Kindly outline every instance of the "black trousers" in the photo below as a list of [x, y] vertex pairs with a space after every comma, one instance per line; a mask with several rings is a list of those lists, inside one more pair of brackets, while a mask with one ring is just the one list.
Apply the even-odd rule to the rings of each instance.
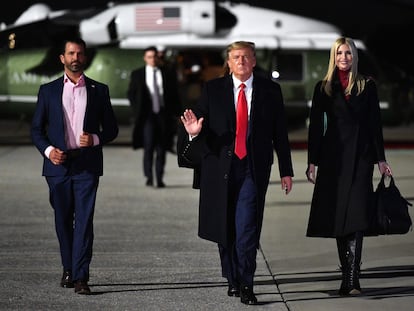
[[163, 182], [164, 171], [166, 162], [166, 150], [165, 146], [166, 128], [164, 115], [162, 111], [157, 114], [151, 113], [145, 122], [143, 132], [143, 149], [144, 147], [143, 166], [144, 174], [147, 179], [153, 180], [154, 168], [154, 156], [155, 158], [155, 173], [157, 182]]

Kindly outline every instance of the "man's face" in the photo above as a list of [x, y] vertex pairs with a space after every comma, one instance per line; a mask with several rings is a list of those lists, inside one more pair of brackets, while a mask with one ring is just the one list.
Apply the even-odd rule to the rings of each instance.
[[76, 43], [71, 42], [67, 42], [65, 48], [64, 54], [59, 56], [63, 65], [64, 63], [65, 70], [69, 70], [69, 71], [74, 73], [83, 72], [86, 62], [86, 55], [83, 46]]
[[149, 50], [151, 51], [147, 51], [144, 55], [144, 60], [146, 64], [152, 67], [156, 67], [157, 65], [157, 56], [155, 52], [156, 51]]
[[232, 72], [236, 78], [242, 81], [247, 80], [251, 75], [256, 64], [256, 60], [255, 56], [250, 48], [243, 48], [239, 49], [235, 49], [229, 52], [227, 63], [231, 74]]

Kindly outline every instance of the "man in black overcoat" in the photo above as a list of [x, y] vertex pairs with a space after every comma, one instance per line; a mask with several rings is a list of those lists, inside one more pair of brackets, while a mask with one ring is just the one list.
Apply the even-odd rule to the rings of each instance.
[[[135, 121], [133, 130], [132, 145], [134, 149], [144, 148], [143, 163], [143, 168], [147, 186], [153, 186], [156, 179], [156, 186], [160, 188], [165, 187], [164, 179], [164, 170], [166, 162], [166, 151], [173, 151], [174, 138], [176, 134], [176, 129], [179, 115], [181, 110], [181, 106], [178, 93], [178, 85], [176, 72], [161, 66], [158, 60], [158, 52], [156, 47], [151, 46], [144, 50], [144, 60], [146, 65], [131, 72], [130, 82], [127, 94], [134, 115]], [[155, 181], [154, 178], [154, 167], [155, 169]]]
[[[282, 189], [287, 194], [291, 190], [293, 172], [284, 105], [280, 85], [270, 80], [253, 74], [256, 63], [254, 42], [237, 41], [227, 47], [227, 62], [229, 73], [222, 77], [208, 81], [204, 86], [198, 105], [192, 110], [186, 109], [181, 117], [183, 129], [178, 138], [177, 149], [179, 166], [194, 168], [194, 187], [200, 188], [199, 217], [199, 237], [218, 243], [222, 269], [222, 274], [228, 281], [228, 295], [239, 297], [244, 304], [257, 304], [257, 299], [253, 290], [253, 280], [256, 267], [256, 257], [262, 224], [266, 193], [276, 150]], [[248, 111], [248, 127], [245, 142], [248, 154], [240, 157], [235, 154], [235, 142], [237, 131], [236, 113], [238, 98], [240, 92], [245, 92]]]

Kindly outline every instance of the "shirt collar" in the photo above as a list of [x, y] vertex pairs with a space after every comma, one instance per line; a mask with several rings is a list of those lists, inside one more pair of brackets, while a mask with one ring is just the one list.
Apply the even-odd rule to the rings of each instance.
[[149, 65], [146, 65], [146, 69], [148, 72], [152, 72], [152, 71], [160, 69], [158, 67], [154, 67]]
[[64, 77], [64, 83], [70, 82], [71, 83], [74, 85], [82, 87], [85, 86], [85, 79], [84, 74], [81, 75], [77, 83], [76, 84], [72, 82], [66, 74], [65, 72]]
[[241, 83], [244, 83], [246, 85], [246, 89], [248, 89], [252, 87], [253, 77], [253, 73], [247, 80], [243, 82], [238, 79], [233, 75], [232, 74], [233, 84], [236, 89], [238, 89], [239, 88]]

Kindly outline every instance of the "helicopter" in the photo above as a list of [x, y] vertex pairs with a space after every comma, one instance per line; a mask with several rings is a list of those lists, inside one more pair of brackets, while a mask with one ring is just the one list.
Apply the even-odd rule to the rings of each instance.
[[[165, 64], [176, 70], [183, 110], [197, 102], [204, 82], [224, 74], [225, 55], [224, 50], [229, 43], [240, 40], [255, 42], [257, 64], [255, 72], [267, 76], [281, 85], [290, 126], [302, 126], [306, 124], [314, 86], [325, 74], [328, 63], [330, 47], [337, 37], [341, 36], [341, 30], [331, 24], [310, 18], [240, 3], [225, 2], [221, 3], [210, 0], [142, 2], [122, 4], [110, 3], [105, 7], [76, 10], [52, 11], [47, 5], [40, 3], [31, 6], [21, 14], [13, 24], [7, 25], [2, 24], [0, 28], [0, 118], [11, 118], [30, 121], [35, 107], [39, 86], [62, 75], [63, 69], [59, 59], [59, 40], [68, 35], [78, 34], [88, 45], [88, 62], [85, 72], [87, 76], [107, 84], [110, 90], [111, 101], [120, 124], [132, 124], [132, 114], [126, 94], [131, 70], [144, 65], [143, 52], [147, 46], [156, 46], [162, 53], [162, 58]], [[381, 69], [370, 57], [362, 41], [357, 40], [357, 45], [361, 52], [360, 63], [369, 74], [378, 80], [379, 95], [385, 123], [398, 123], [398, 115], [393, 108], [399, 106], [393, 102], [395, 98], [392, 82], [382, 80]]]

